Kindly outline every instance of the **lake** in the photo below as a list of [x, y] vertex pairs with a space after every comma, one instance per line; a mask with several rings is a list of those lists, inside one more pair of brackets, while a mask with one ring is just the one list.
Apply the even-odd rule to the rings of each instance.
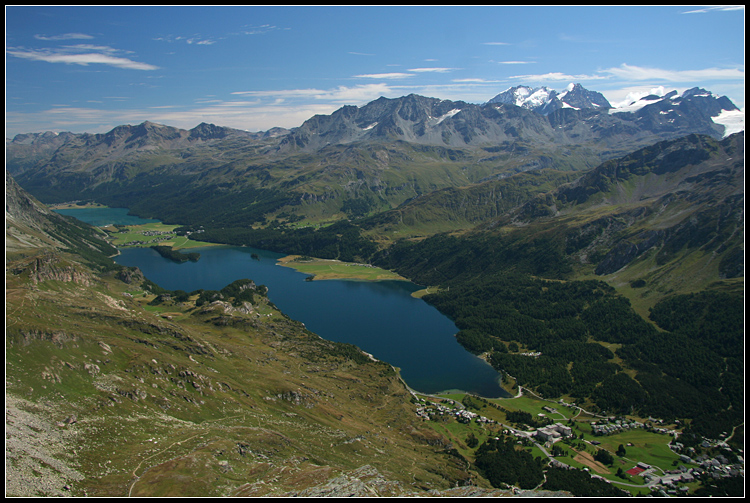
[[[427, 393], [452, 390], [468, 391], [489, 398], [510, 396], [498, 384], [498, 373], [487, 363], [465, 350], [454, 338], [458, 330], [453, 322], [432, 306], [409, 295], [421, 287], [406, 281], [383, 281], [373, 282], [342, 280], [305, 281], [306, 275], [290, 268], [277, 265], [277, 260], [285, 255], [247, 247], [214, 246], [190, 250], [201, 254], [199, 262], [174, 263], [149, 248], [124, 248], [114, 261], [122, 265], [139, 267], [146, 277], [166, 289], [192, 291], [199, 289], [218, 290], [238, 279], [247, 278], [268, 287], [268, 297], [276, 306], [293, 319], [303, 322], [308, 329], [329, 340], [354, 344], [375, 357], [400, 368], [401, 376], [412, 389]], [[111, 215], [101, 214], [97, 216], [108, 223], [120, 223]], [[66, 214], [78, 217], [74, 212], [79, 210], [67, 210]]]
[[91, 207], [87, 208], [81, 208], [59, 209], [53, 210], [59, 213], [67, 216], [71, 216], [95, 226], [102, 227], [112, 224], [129, 225], [136, 225], [159, 222], [159, 220], [151, 219], [145, 219], [132, 215], [128, 215], [128, 208], [108, 208]]

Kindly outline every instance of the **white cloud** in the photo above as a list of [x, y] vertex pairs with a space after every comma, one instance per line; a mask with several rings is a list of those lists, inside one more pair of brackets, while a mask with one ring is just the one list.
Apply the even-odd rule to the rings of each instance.
[[275, 90], [251, 91], [242, 91], [230, 93], [234, 95], [250, 96], [259, 98], [282, 99], [312, 99], [337, 103], [361, 103], [370, 101], [376, 99], [381, 96], [391, 93], [392, 89], [387, 84], [374, 84], [360, 85], [352, 87], [340, 86], [329, 90], [311, 89]]
[[384, 79], [400, 79], [414, 76], [408, 73], [403, 73], [395, 72], [393, 73], [386, 73], [368, 74], [354, 75], [353, 78], [361, 78]]
[[180, 36], [166, 35], [168, 36], [154, 38], [153, 40], [166, 42], [170, 43], [183, 41], [189, 45], [212, 45], [216, 43], [216, 40], [209, 38], [196, 35], [189, 37], [184, 36]]
[[616, 77], [627, 80], [664, 80], [672, 82], [696, 82], [708, 80], [744, 79], [744, 70], [739, 68], [710, 68], [699, 70], [668, 70], [657, 68], [640, 67], [623, 63], [618, 67], [603, 70], [602, 73], [608, 73]]
[[62, 40], [81, 39], [93, 39], [94, 37], [89, 35], [78, 33], [67, 33], [63, 34], [54, 36], [46, 36], [37, 34], [33, 37], [39, 40], [52, 41]]
[[683, 12], [682, 14], [705, 13], [711, 12], [722, 11], [731, 11], [744, 10], [744, 5], [733, 5], [728, 6], [709, 6], [704, 8], [693, 10]]
[[269, 24], [265, 24], [258, 26], [250, 26], [248, 25], [244, 27], [241, 33], [245, 35], [256, 35], [268, 33], [276, 30], [283, 29]]
[[[78, 64], [84, 66], [91, 64], [102, 64], [126, 69], [145, 70], [155, 70], [159, 67], [145, 63], [138, 62], [125, 58], [112, 55], [117, 50], [104, 46], [95, 46], [85, 44], [78, 46], [68, 46], [56, 49], [37, 49], [11, 48], [7, 50], [7, 54], [24, 59], [54, 63]], [[97, 52], [77, 52], [79, 51], [99, 51]]]
[[608, 77], [595, 75], [584, 75], [586, 74], [574, 75], [567, 74], [560, 72], [552, 72], [544, 74], [512, 76], [508, 78], [532, 81], [576, 81], [599, 80], [605, 79]]
[[635, 102], [646, 96], [650, 95], [663, 96], [673, 90], [677, 90], [679, 94], [685, 89], [680, 89], [666, 88], [663, 86], [652, 87], [654, 86], [643, 85], [645, 86], [629, 86], [624, 88], [604, 91], [602, 93], [614, 108], [620, 108], [625, 107]]
[[518, 64], [532, 64], [536, 62], [530, 61], [499, 61], [498, 64], [507, 64], [511, 65]]
[[429, 68], [418, 68], [408, 69], [407, 71], [411, 72], [420, 73], [426, 73], [430, 72], [439, 73], [445, 73], [457, 70], [456, 68], [431, 68], [427, 67]]
[[497, 80], [490, 80], [479, 78], [464, 78], [462, 79], [455, 79], [451, 80], [451, 82], [458, 83], [496, 83], [501, 82], [503, 81]]
[[511, 45], [509, 43], [501, 42], [486, 42], [482, 44], [484, 45], [499, 46]]

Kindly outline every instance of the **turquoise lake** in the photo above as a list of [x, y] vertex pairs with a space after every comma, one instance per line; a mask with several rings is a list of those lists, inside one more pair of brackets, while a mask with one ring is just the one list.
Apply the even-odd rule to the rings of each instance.
[[[387, 281], [373, 282], [342, 280], [305, 281], [307, 275], [276, 264], [282, 254], [245, 247], [222, 246], [190, 249], [201, 254], [200, 261], [176, 264], [148, 248], [125, 248], [114, 260], [121, 265], [139, 267], [146, 277], [166, 289], [192, 291], [203, 288], [217, 290], [238, 279], [247, 278], [269, 287], [268, 298], [288, 316], [304, 323], [308, 329], [329, 340], [354, 344], [375, 357], [400, 368], [403, 379], [415, 390], [428, 393], [451, 390], [462, 390], [490, 398], [510, 396], [498, 384], [499, 375], [490, 365], [465, 350], [454, 338], [458, 330], [453, 322], [427, 303], [410, 295], [421, 287], [405, 281]], [[106, 209], [96, 209], [96, 215], [74, 213], [83, 210], [66, 210], [66, 214], [83, 220], [95, 218], [102, 222], [135, 224], [134, 217], [126, 215], [128, 222], [116, 221], [115, 216]]]

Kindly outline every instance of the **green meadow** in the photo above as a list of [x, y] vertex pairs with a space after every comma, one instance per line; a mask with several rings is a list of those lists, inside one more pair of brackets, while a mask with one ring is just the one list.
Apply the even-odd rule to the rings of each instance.
[[300, 272], [311, 275], [313, 280], [334, 279], [356, 280], [367, 281], [400, 280], [406, 281], [404, 278], [397, 274], [387, 270], [363, 264], [359, 264], [343, 262], [336, 260], [331, 260], [312, 258], [304, 258], [294, 255], [279, 259], [279, 265], [290, 267]]
[[[148, 247], [157, 245], [170, 246], [174, 249], [180, 249], [210, 246], [217, 246], [213, 243], [203, 242], [191, 239], [187, 236], [177, 236], [173, 231], [180, 225], [166, 224], [159, 222], [140, 225], [124, 226], [109, 226], [104, 228], [112, 239], [112, 244], [118, 248], [125, 247]], [[143, 242], [140, 244], [128, 244], [134, 242]], [[147, 235], [152, 233], [155, 235]]]

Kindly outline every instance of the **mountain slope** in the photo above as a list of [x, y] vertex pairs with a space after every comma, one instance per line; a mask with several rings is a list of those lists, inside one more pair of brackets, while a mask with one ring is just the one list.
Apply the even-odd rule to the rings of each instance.
[[[689, 431], [714, 438], [744, 422], [742, 355], [744, 336], [744, 134], [738, 133], [719, 141], [701, 134], [659, 143], [606, 163], [555, 189], [527, 196], [522, 204], [468, 231], [438, 234], [422, 239], [401, 239], [374, 255], [374, 263], [423, 284], [439, 287], [423, 298], [452, 318], [460, 330], [456, 339], [469, 350], [483, 355], [508, 379], [549, 399], [570, 399], [604, 413], [691, 419]], [[447, 202], [435, 199], [436, 208], [419, 208], [428, 215], [453, 206], [469, 194], [486, 195], [475, 188]]]
[[[204, 124], [189, 131], [149, 123], [118, 127], [103, 135], [22, 135], [6, 143], [8, 169], [26, 189], [46, 203], [81, 199], [128, 207], [138, 214], [191, 225], [232, 220], [258, 222], [305, 220], [309, 223], [320, 223], [392, 209], [414, 197], [442, 188], [464, 186], [495, 177], [543, 168], [574, 171], [590, 168], [658, 141], [698, 133], [720, 138], [727, 129], [719, 123], [738, 111], [728, 100], [699, 91], [644, 101], [642, 106], [608, 110], [597, 93], [574, 86], [549, 102], [565, 104], [545, 115], [508, 103], [477, 105], [412, 95], [395, 99], [380, 98], [362, 107], [346, 106], [329, 115], [315, 116], [293, 130], [252, 134]], [[193, 201], [196, 211], [185, 213], [180, 206], [183, 200]]]
[[[430, 489], [444, 490], [477, 474], [467, 472], [465, 462], [447, 454], [448, 440], [422, 424], [414, 412], [411, 396], [390, 365], [373, 360], [353, 346], [325, 341], [276, 310], [260, 288], [245, 280], [252, 293], [242, 310], [231, 309], [232, 296], [218, 303], [198, 305], [194, 297], [185, 302], [172, 301], [155, 311], [147, 307], [155, 288], [136, 269], [116, 267], [99, 271], [79, 256], [70, 242], [58, 245], [69, 220], [55, 218], [9, 180], [7, 215], [15, 227], [15, 247], [6, 256], [6, 495], [146, 496], [279, 495], [321, 491], [333, 496], [353, 493], [363, 495], [419, 495]], [[501, 494], [482, 481], [489, 494]], [[28, 230], [34, 238], [19, 236]]]

